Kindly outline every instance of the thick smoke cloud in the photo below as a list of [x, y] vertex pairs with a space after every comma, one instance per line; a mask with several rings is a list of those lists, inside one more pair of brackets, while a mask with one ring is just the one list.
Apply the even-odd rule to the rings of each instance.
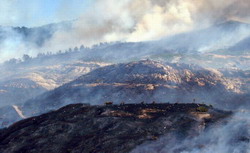
[[67, 42], [72, 45], [77, 42], [90, 45], [100, 42], [109, 41], [140, 41], [160, 39], [160, 38], [179, 33], [191, 30], [208, 26], [217, 23], [232, 19], [243, 20], [248, 20], [247, 12], [250, 7], [249, 1], [245, 0], [223, 0], [219, 1], [213, 0], [166, 0], [122, 0], [124, 1], [106, 0], [104, 1], [98, 0], [81, 16], [81, 18], [75, 22], [74, 27], [71, 31], [56, 34], [54, 41], [50, 42], [50, 46], [56, 43]]
[[60, 48], [61, 42], [68, 42], [68, 46], [69, 45], [73, 46], [76, 42], [90, 46], [94, 44], [99, 42], [112, 41], [140, 41], [158, 39], [164, 36], [182, 32], [190, 30], [193, 26], [193, 23], [189, 12], [188, 11], [188, 4], [183, 3], [165, 2], [163, 6], [161, 3], [157, 3], [149, 0], [138, 0], [134, 1], [128, 0], [119, 1], [109, 0], [104, 1], [98, 1], [82, 15], [80, 19], [76, 21], [71, 31], [57, 33], [52, 41], [48, 43], [49, 48], [55, 44], [58, 44]]
[[[247, 0], [168, 0], [124, 0], [120, 1], [112, 0], [94, 0], [89, 7], [81, 10], [81, 16], [74, 21], [72, 29], [64, 31], [60, 30], [54, 34], [53, 38], [46, 43], [43, 47], [32, 47], [24, 45], [20, 47], [14, 47], [17, 45], [11, 40], [7, 41], [6, 44], [11, 44], [11, 47], [2, 47], [0, 51], [1, 56], [5, 55], [5, 59], [11, 57], [8, 53], [11, 49], [14, 53], [18, 49], [19, 55], [28, 52], [32, 55], [35, 55], [39, 52], [55, 51], [62, 50], [72, 47], [83, 45], [88, 46], [101, 42], [122, 41], [131, 41], [135, 42], [140, 41], [154, 40], [180, 33], [196, 29], [202, 28], [231, 19], [249, 21], [248, 11], [250, 7], [250, 2]], [[65, 16], [68, 16], [73, 10], [69, 8], [70, 3], [62, 1], [60, 6], [57, 11], [54, 21], [65, 20]], [[10, 15], [16, 20], [29, 21], [33, 19], [27, 14], [32, 14], [32, 11], [19, 16], [13, 15], [14, 14], [23, 14], [19, 12], [13, 13]], [[12, 0], [3, 5], [0, 6], [5, 12], [10, 12], [10, 8], [14, 7], [13, 11], [19, 10], [12, 5], [18, 1]], [[6, 20], [9, 14], [5, 13], [1, 18]], [[21, 42], [20, 42], [20, 44], [26, 44]], [[2, 57], [1, 60], [5, 60]], [[27, 6], [32, 7], [32, 5]]]

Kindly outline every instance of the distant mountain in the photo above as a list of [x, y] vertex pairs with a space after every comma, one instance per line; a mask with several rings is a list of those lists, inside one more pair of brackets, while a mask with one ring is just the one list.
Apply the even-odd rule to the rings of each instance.
[[239, 42], [233, 46], [229, 48], [230, 53], [229, 51], [229, 53], [235, 55], [240, 55], [238, 54], [243, 55], [241, 54], [245, 55], [243, 54], [249, 55], [250, 53], [250, 36], [246, 38]]
[[[126, 153], [131, 151], [143, 143], [151, 143], [159, 141], [164, 137], [171, 135], [171, 141], [164, 141], [164, 147], [179, 142], [183, 142], [187, 138], [195, 137], [206, 132], [207, 128], [214, 126], [220, 127], [224, 124], [223, 120], [231, 116], [231, 112], [222, 111], [200, 104], [132, 104], [118, 105], [96, 106], [90, 106], [82, 104], [75, 104], [66, 106], [56, 111], [45, 114], [20, 121], [7, 128], [0, 131], [0, 153], [21, 152], [60, 152], [91, 153], [99, 152], [106, 153]], [[232, 136], [238, 144], [243, 144], [248, 140], [246, 135], [241, 134], [242, 137]], [[189, 147], [182, 146], [181, 147], [171, 148], [172, 152], [188, 151]], [[207, 143], [199, 142], [202, 146], [206, 147]], [[195, 148], [202, 148], [198, 144]], [[243, 138], [247, 139], [244, 142]], [[159, 149], [162, 146], [158, 145]]]
[[236, 21], [226, 21], [228, 22], [221, 23], [210, 27], [205, 29], [192, 31], [187, 33], [184, 33], [173, 36], [166, 38], [159, 42], [159, 44], [163, 43], [169, 47], [169, 49], [174, 49], [192, 52], [193, 51], [208, 52], [213, 51], [219, 49], [225, 49], [234, 45], [244, 39], [250, 36], [250, 24], [245, 23]]
[[[248, 51], [247, 52], [248, 43], [248, 39], [250, 36], [250, 24], [236, 21], [227, 21], [207, 28], [198, 30], [194, 30], [190, 32], [180, 34], [167, 37], [160, 40], [153, 41], [137, 42], [126, 42], [104, 43], [96, 45], [84, 53], [81, 58], [85, 60], [103, 61], [114, 62], [127, 62], [149, 58], [158, 60], [158, 59], [171, 62], [181, 62], [199, 64], [201, 63], [200, 59], [205, 60], [210, 67], [212, 67], [217, 64], [216, 68], [217, 66], [225, 66], [219, 62], [224, 61], [221, 63], [227, 63], [224, 65], [240, 65], [241, 68], [243, 66], [237, 63], [241, 63], [242, 60], [236, 58], [232, 60], [231, 59], [227, 60], [228, 57], [218, 58], [216, 57], [211, 60], [210, 55], [206, 55], [206, 53], [212, 53], [216, 55], [223, 53], [226, 55], [232, 55], [234, 49], [236, 51], [233, 55], [245, 55]], [[239, 51], [243, 49], [245, 53]]]
[[[80, 58], [92, 61], [125, 62], [143, 59], [151, 57], [158, 57], [160, 54], [167, 58], [171, 58], [172, 54], [197, 54], [201, 52], [210, 52], [220, 50], [227, 50], [234, 46], [239, 49], [247, 47], [247, 40], [250, 36], [250, 25], [246, 23], [235, 21], [227, 21], [204, 29], [196, 30], [189, 32], [171, 36], [156, 41], [134, 42], [126, 42], [102, 43], [99, 45], [95, 45], [87, 51], [84, 49], [84, 53], [78, 56], [78, 54], [72, 55]], [[72, 24], [74, 21], [70, 22], [64, 22], [56, 24], [52, 24], [39, 27], [32, 28], [20, 27], [0, 27], [0, 44], [5, 40], [14, 38], [18, 40], [14, 42], [19, 42], [19, 39], [24, 41], [20, 42], [38, 46], [42, 46], [45, 42], [50, 40], [54, 33], [59, 30], [67, 30], [72, 28]]]
[[41, 47], [45, 42], [50, 40], [50, 39], [56, 31], [61, 30], [66, 30], [71, 28], [71, 22], [60, 22], [62, 23], [51, 24], [38, 27], [31, 28], [25, 27], [6, 27], [0, 26], [0, 45], [5, 41], [13, 40], [14, 41], [21, 41], [19, 42], [24, 43], [27, 45], [32, 45], [37, 47]]
[[[149, 58], [154, 59], [160, 59], [167, 60], [170, 62], [174, 61], [187, 60], [183, 59], [187, 56], [194, 56], [192, 58], [199, 56], [203, 53], [211, 52], [215, 54], [220, 54], [222, 53], [230, 55], [236, 50], [237, 54], [241, 54], [240, 50], [246, 50], [243, 52], [247, 54], [248, 40], [250, 36], [250, 25], [246, 23], [234, 21], [229, 21], [206, 28], [206, 29], [197, 30], [172, 36], [155, 41], [135, 42], [125, 42], [101, 43], [90, 48], [85, 48], [76, 52], [72, 51], [72, 49], [66, 54], [59, 54], [47, 55], [43, 57], [39, 56], [39, 58], [32, 60], [38, 63], [48, 63], [48, 61], [63, 61], [71, 59], [77, 60], [80, 59], [87, 61], [99, 61], [116, 63], [117, 62], [127, 62]], [[55, 24], [34, 28], [12, 28], [21, 38], [23, 40], [25, 39], [24, 43], [29, 43], [30, 42], [37, 45], [41, 45], [51, 37], [55, 30], [71, 28], [71, 22]], [[235, 62], [225, 62], [229, 65], [236, 65]], [[217, 59], [212, 61], [212, 63], [216, 63], [221, 66], [221, 63], [217, 63]], [[15, 37], [10, 32], [7, 37]], [[241, 61], [236, 58], [237, 62], [241, 62]], [[4, 36], [3, 31], [0, 35]], [[190, 64], [195, 61], [189, 61]], [[193, 60], [199, 60], [200, 56], [198, 59]], [[33, 39], [34, 37], [38, 38]], [[0, 43], [1, 45], [1, 38]]]

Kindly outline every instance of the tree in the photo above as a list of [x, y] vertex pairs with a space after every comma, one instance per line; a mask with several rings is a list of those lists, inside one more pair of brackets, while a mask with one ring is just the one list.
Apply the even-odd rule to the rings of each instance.
[[13, 58], [9, 60], [4, 62], [4, 64], [11, 65], [16, 64], [20, 62], [18, 59], [14, 58]]
[[85, 47], [83, 46], [85, 45], [81, 45], [80, 47], [80, 51], [83, 51]]
[[24, 63], [25, 62], [26, 62], [32, 59], [29, 55], [25, 54], [24, 54], [22, 58]]
[[58, 54], [62, 54], [62, 51], [60, 50], [56, 53]]
[[48, 51], [46, 55], [48, 56], [52, 55], [52, 52], [50, 51]]
[[36, 56], [39, 58], [44, 57], [46, 55], [44, 53], [40, 53]]
[[79, 48], [78, 50], [78, 47], [75, 47], [74, 50], [74, 52], [78, 52]]

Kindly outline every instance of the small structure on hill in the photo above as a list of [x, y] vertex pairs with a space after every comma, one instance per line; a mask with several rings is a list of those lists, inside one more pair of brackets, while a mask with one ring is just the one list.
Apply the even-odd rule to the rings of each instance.
[[105, 105], [112, 105], [114, 103], [112, 102], [105, 102]]

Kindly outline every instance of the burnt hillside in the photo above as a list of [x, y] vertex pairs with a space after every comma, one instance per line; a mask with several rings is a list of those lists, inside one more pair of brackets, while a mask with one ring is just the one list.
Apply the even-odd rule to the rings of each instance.
[[210, 125], [215, 124], [220, 124], [223, 119], [229, 116], [232, 113], [217, 110], [205, 105], [195, 104], [123, 104], [119, 105], [91, 106], [84, 104], [72, 104], [52, 112], [20, 121], [7, 128], [0, 131], [0, 153], [20, 152], [24, 153], [28, 152], [41, 153], [53, 152], [64, 153], [70, 152], [79, 153], [96, 152], [111, 153], [115, 152], [120, 153], [125, 152], [129, 152], [142, 143], [154, 141], [167, 134], [172, 133], [177, 134], [179, 139], [181, 139], [198, 135]]

